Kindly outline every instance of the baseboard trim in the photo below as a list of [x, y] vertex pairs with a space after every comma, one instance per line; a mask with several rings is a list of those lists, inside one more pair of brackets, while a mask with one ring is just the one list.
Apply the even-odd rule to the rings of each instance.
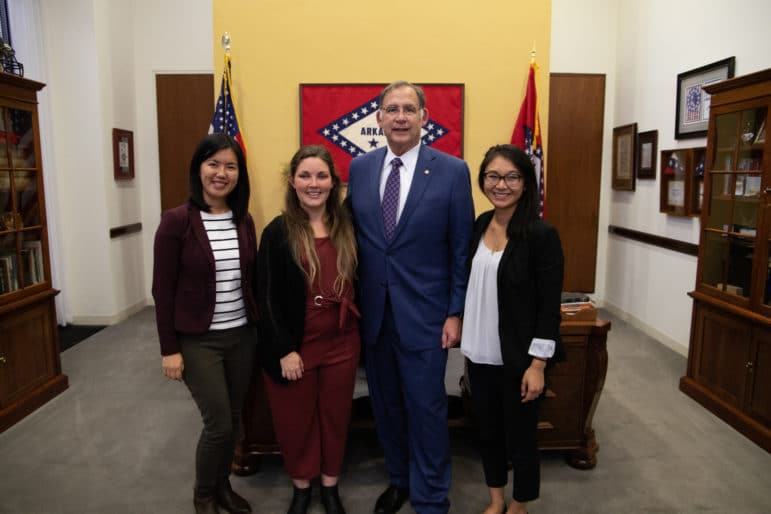
[[603, 302], [602, 308], [607, 310], [614, 315], [628, 323], [677, 353], [685, 357], [688, 357], [688, 347], [675, 340], [615, 305], [607, 301]]
[[73, 315], [72, 319], [72, 323], [78, 325], [113, 325], [125, 320], [143, 309], [147, 306], [150, 305], [147, 300], [142, 300], [116, 314], [109, 316], [81, 316]]

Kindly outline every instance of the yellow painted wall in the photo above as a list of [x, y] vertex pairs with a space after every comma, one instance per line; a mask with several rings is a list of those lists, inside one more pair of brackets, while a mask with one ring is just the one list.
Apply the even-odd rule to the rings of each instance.
[[[355, 0], [213, 0], [213, 11], [216, 80], [217, 89], [221, 78], [223, 53], [219, 39], [224, 32], [230, 32], [234, 91], [243, 134], [247, 144], [252, 195], [251, 210], [259, 230], [281, 210], [284, 185], [279, 173], [299, 146], [299, 83], [386, 83], [400, 79], [416, 82], [465, 83], [464, 156], [470, 167], [474, 184], [477, 170], [486, 149], [494, 143], [508, 142], [524, 93], [531, 48], [535, 42], [540, 69], [537, 84], [541, 122], [547, 134], [551, 2], [539, 0], [394, 0], [378, 3]], [[477, 213], [489, 208], [489, 204], [474, 186]]]

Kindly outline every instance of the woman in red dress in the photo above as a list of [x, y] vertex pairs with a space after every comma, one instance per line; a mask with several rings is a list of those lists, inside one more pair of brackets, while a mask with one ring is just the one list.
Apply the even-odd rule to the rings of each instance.
[[329, 152], [323, 146], [304, 146], [292, 157], [288, 172], [284, 211], [264, 229], [258, 254], [258, 275], [257, 297], [260, 314], [260, 348], [265, 379], [276, 435], [283, 454], [285, 467], [295, 487], [289, 514], [306, 513], [311, 497], [310, 480], [320, 477], [322, 502], [327, 514], [345, 513], [337, 487], [342, 464], [350, 416], [355, 378], [359, 357], [358, 312], [354, 304], [352, 285], [357, 259], [351, 215], [341, 203], [340, 180]]

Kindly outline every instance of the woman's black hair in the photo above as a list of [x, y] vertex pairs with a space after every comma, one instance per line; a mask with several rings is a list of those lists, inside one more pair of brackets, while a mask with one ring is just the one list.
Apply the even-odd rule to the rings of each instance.
[[486, 153], [479, 169], [478, 182], [480, 188], [484, 193], [484, 176], [487, 166], [497, 157], [501, 157], [513, 163], [523, 178], [523, 191], [507, 228], [507, 234], [510, 239], [521, 237], [525, 235], [531, 226], [540, 216], [540, 195], [534, 166], [529, 156], [519, 147], [509, 144], [501, 144], [490, 147]]
[[227, 204], [233, 213], [233, 222], [237, 225], [241, 222], [247, 213], [250, 193], [249, 179], [245, 156], [238, 141], [234, 138], [224, 133], [216, 133], [205, 136], [198, 144], [191, 159], [189, 174], [190, 202], [203, 211], [210, 212], [210, 207], [204, 200], [202, 183], [200, 176], [200, 169], [202, 164], [213, 155], [223, 149], [231, 149], [236, 156], [238, 165], [238, 178], [235, 188], [228, 195], [226, 199]]

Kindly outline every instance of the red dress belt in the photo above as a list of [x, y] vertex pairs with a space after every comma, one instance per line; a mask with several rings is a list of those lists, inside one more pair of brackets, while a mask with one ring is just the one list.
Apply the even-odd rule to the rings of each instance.
[[343, 329], [346, 324], [349, 311], [357, 318], [360, 318], [360, 313], [354, 302], [347, 297], [340, 298], [335, 296], [329, 297], [325, 297], [321, 295], [315, 295], [308, 303], [308, 307], [313, 308], [328, 308], [338, 304], [339, 308], [339, 323], [338, 328]]

